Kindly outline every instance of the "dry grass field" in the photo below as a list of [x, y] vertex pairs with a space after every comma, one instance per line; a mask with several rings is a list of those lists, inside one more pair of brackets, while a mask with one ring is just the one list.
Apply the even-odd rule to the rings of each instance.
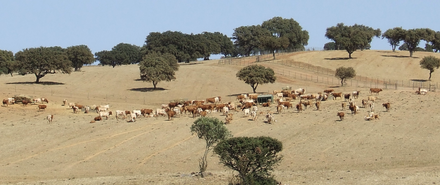
[[[191, 172], [198, 172], [198, 160], [204, 152], [204, 142], [190, 133], [190, 126], [195, 119], [189, 115], [182, 115], [169, 121], [165, 117], [149, 118], [140, 118], [135, 122], [118, 121], [114, 117], [94, 123], [89, 123], [98, 113], [76, 113], [61, 104], [63, 99], [85, 105], [109, 104], [111, 110], [129, 110], [147, 108], [157, 109], [161, 104], [179, 99], [200, 100], [219, 95], [225, 101], [235, 101], [237, 94], [250, 93], [252, 88], [234, 76], [243, 65], [221, 65], [215, 60], [187, 65], [181, 64], [175, 81], [158, 83], [158, 90], [152, 91], [152, 84], [139, 80], [139, 69], [137, 65], [111, 67], [93, 66], [83, 67], [80, 73], [48, 75], [41, 79], [42, 84], [34, 84], [34, 75], [20, 76], [0, 76], [0, 94], [5, 98], [17, 95], [26, 95], [32, 97], [46, 97], [49, 101], [47, 110], [38, 111], [36, 105], [23, 106], [18, 104], [0, 108], [0, 184], [189, 184], [193, 185], [226, 184], [232, 180], [233, 172], [219, 163], [217, 155], [211, 154], [208, 160], [208, 171], [212, 174], [205, 178], [191, 176]], [[313, 106], [300, 113], [291, 108], [275, 115], [275, 124], [267, 124], [261, 116], [254, 122], [240, 112], [234, 112], [234, 121], [226, 126], [234, 136], [271, 136], [283, 142], [282, 161], [273, 173], [276, 179], [284, 184], [409, 184], [440, 184], [440, 101], [438, 92], [430, 92], [426, 95], [416, 95], [414, 89], [407, 86], [383, 90], [377, 97], [374, 110], [381, 118], [377, 120], [364, 121], [369, 109], [361, 107], [359, 113], [353, 116], [349, 110], [341, 110], [342, 99], [323, 101], [319, 111]], [[341, 66], [350, 66], [356, 69], [357, 74], [364, 77], [407, 81], [427, 79], [429, 70], [419, 68], [419, 61], [426, 55], [439, 55], [432, 53], [415, 52], [414, 58], [409, 58], [409, 52], [372, 51], [353, 52], [354, 59], [346, 60], [348, 54], [343, 51], [315, 51], [280, 55], [277, 60], [292, 60], [334, 70]], [[280, 75], [281, 71], [302, 74], [311, 74], [310, 71], [268, 62], [259, 63], [274, 68], [278, 78], [276, 83], [260, 85], [256, 91], [260, 93], [268, 93], [286, 86], [295, 88], [306, 87], [308, 92], [315, 93], [331, 88], [338, 92], [348, 93], [354, 90], [360, 90], [360, 96], [356, 103], [370, 96], [368, 87], [350, 85], [342, 87], [332, 84], [311, 81]], [[433, 83], [440, 82], [440, 73], [435, 71], [432, 78]], [[381, 105], [386, 102], [391, 102], [391, 109], [387, 113]], [[336, 115], [338, 111], [345, 111], [345, 118], [342, 122]], [[268, 108], [260, 107], [260, 111], [276, 111], [276, 106]], [[52, 124], [45, 119], [48, 114], [55, 115]], [[219, 113], [210, 113], [209, 117], [225, 118]]]

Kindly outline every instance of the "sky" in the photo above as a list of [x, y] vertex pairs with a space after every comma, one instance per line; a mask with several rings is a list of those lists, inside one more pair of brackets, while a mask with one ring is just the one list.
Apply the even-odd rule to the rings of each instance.
[[[87, 45], [93, 53], [105, 50], [110, 50], [119, 43], [125, 43], [143, 46], [146, 38], [151, 32], [177, 31], [187, 34], [196, 34], [204, 32], [219, 32], [231, 37], [235, 28], [242, 26], [260, 25], [264, 22], [274, 17], [280, 17], [297, 21], [303, 29], [309, 31], [309, 40], [306, 48], [313, 48], [322, 49], [324, 44], [332, 41], [325, 37], [326, 29], [341, 23], [348, 25], [360, 24], [384, 31], [398, 26], [404, 29], [423, 28], [429, 28], [435, 31], [440, 31], [440, 24], [436, 22], [438, 15], [437, 11], [440, 6], [440, 1], [436, 0], [312, 0], [305, 1], [287, 0], [136, 0], [0, 0], [0, 50], [6, 50], [15, 53], [26, 48], [60, 46], [64, 48], [79, 45]], [[371, 44], [371, 50], [392, 50], [386, 39], [374, 38]]]

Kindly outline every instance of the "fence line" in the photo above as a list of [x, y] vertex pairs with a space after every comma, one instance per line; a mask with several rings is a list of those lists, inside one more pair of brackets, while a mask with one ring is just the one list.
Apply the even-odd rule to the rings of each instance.
[[[335, 70], [314, 65], [289, 59], [290, 60], [273, 60], [273, 54], [268, 54], [264, 55], [261, 55], [257, 57], [233, 58], [228, 58], [219, 60], [218, 65], [231, 65], [246, 66], [251, 64], [264, 62], [287, 66], [287, 68], [284, 67], [283, 70], [274, 70], [277, 75], [281, 75], [290, 78], [297, 79], [330, 85], [338, 86], [341, 85], [340, 81], [341, 80], [335, 77]], [[358, 75], [356, 77], [346, 80], [345, 86], [364, 88], [374, 88], [393, 89], [397, 90], [399, 88], [411, 88], [416, 91], [419, 87], [427, 89], [430, 91], [435, 91], [439, 87], [437, 82], [433, 83], [429, 81], [400, 80], [383, 79], [367, 77]], [[314, 75], [301, 73], [294, 70], [299, 69], [314, 73]], [[277, 55], [284, 55], [285, 53], [275, 54]]]

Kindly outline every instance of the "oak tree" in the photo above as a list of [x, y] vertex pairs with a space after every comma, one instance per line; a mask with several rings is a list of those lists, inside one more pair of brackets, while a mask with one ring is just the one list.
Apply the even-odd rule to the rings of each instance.
[[66, 73], [70, 74], [72, 70], [72, 66], [71, 62], [68, 58], [66, 51], [62, 48], [57, 46], [55, 47], [50, 47], [28, 48], [20, 51], [15, 54], [15, 58], [17, 62], [17, 69], [19, 69], [21, 74], [26, 74], [31, 73], [36, 76], [36, 83], [39, 83], [41, 78], [42, 78], [47, 74], [55, 74], [57, 70], [62, 73]]
[[75, 71], [79, 71], [82, 67], [84, 65], [88, 64], [92, 64], [95, 60], [94, 56], [88, 46], [84, 45], [80, 45], [76, 46], [72, 46], [67, 48], [66, 50], [68, 58], [72, 63], [72, 67], [73, 67]]
[[13, 76], [13, 73], [16, 69], [16, 63], [14, 59], [14, 55], [12, 51], [0, 50], [0, 74], [11, 74], [9, 75]]
[[258, 85], [268, 83], [274, 83], [276, 79], [275, 74], [275, 73], [272, 68], [267, 68], [261, 65], [249, 65], [239, 70], [236, 75], [239, 79], [250, 85], [252, 88], [254, 93], [256, 93], [256, 88], [257, 90]]
[[336, 69], [336, 71], [335, 76], [341, 80], [341, 86], [343, 86], [346, 80], [352, 78], [353, 78], [357, 75], [356, 74], [355, 70], [351, 67], [340, 67]]
[[396, 27], [392, 29], [389, 29], [385, 32], [382, 35], [382, 39], [386, 38], [392, 47], [392, 51], [395, 52], [396, 47], [399, 46], [400, 42], [401, 41], [402, 41], [405, 34], [405, 30], [400, 27]]
[[410, 53], [410, 57], [412, 57], [414, 52], [417, 51], [418, 46], [421, 40], [424, 40], [428, 42], [434, 40], [435, 36], [435, 32], [432, 30], [427, 28], [425, 29], [419, 28], [417, 29], [410, 29], [405, 31], [403, 38], [404, 43], [407, 45], [407, 49], [408, 49]]
[[345, 49], [349, 54], [349, 58], [352, 58], [352, 53], [358, 49], [368, 49], [372, 40], [374, 36], [379, 37], [381, 33], [380, 29], [375, 29], [362, 25], [345, 26], [343, 23], [339, 23], [335, 26], [331, 27], [327, 29], [325, 36], [329, 39], [333, 40], [337, 46], [341, 46], [345, 48]]
[[175, 57], [171, 54], [167, 53], [163, 54], [159, 53], [151, 53], [144, 56], [142, 60], [139, 64], [140, 68], [140, 76], [142, 80], [153, 83], [154, 89], [156, 89], [157, 84], [162, 81], [168, 81], [175, 80], [175, 71], [177, 71], [179, 66]]
[[431, 80], [431, 76], [434, 71], [435, 67], [436, 68], [438, 69], [440, 66], [440, 59], [433, 56], [425, 56], [420, 62], [420, 64], [421, 68], [428, 69], [430, 71], [429, 76], [429, 81]]

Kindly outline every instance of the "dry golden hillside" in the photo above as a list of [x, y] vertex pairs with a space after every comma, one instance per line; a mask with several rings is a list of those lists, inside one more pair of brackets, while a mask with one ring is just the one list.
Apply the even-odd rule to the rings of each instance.
[[[188, 65], [182, 64], [177, 72], [175, 81], [158, 83], [158, 90], [152, 91], [152, 84], [139, 80], [139, 69], [137, 65], [111, 67], [93, 66], [83, 67], [82, 71], [67, 75], [59, 74], [49, 75], [41, 79], [42, 84], [34, 84], [35, 76], [0, 76], [1, 94], [4, 98], [20, 95], [35, 97], [46, 97], [49, 101], [47, 110], [38, 111], [36, 105], [23, 106], [18, 104], [0, 108], [0, 152], [0, 184], [184, 184], [226, 184], [232, 180], [233, 172], [220, 164], [215, 154], [210, 155], [208, 162], [208, 171], [213, 174], [203, 179], [190, 174], [198, 171], [198, 160], [204, 152], [204, 142], [190, 133], [190, 125], [196, 120], [186, 113], [169, 121], [165, 117], [149, 118], [138, 118], [136, 122], [117, 121], [113, 115], [107, 120], [89, 123], [98, 113], [76, 113], [61, 104], [63, 99], [85, 105], [109, 104], [111, 110], [129, 110], [147, 108], [155, 109], [173, 100], [200, 100], [219, 95], [225, 101], [236, 101], [236, 94], [251, 93], [251, 87], [235, 77], [236, 72], [244, 66], [256, 62], [253, 58], [227, 61], [211, 60]], [[300, 113], [290, 108], [274, 116], [277, 121], [273, 124], [267, 124], [262, 115], [254, 122], [240, 112], [234, 112], [234, 121], [226, 126], [234, 136], [271, 136], [283, 142], [283, 159], [274, 172], [275, 178], [285, 184], [439, 184], [440, 154], [437, 147], [440, 143], [438, 105], [439, 93], [430, 91], [427, 95], [416, 95], [411, 83], [426, 79], [429, 71], [420, 68], [418, 62], [426, 55], [439, 55], [432, 53], [416, 52], [413, 58], [406, 57], [410, 53], [381, 51], [355, 51], [353, 60], [345, 60], [348, 54], [342, 51], [314, 51], [278, 55], [276, 61], [267, 60], [271, 57], [262, 57], [259, 64], [274, 68], [278, 78], [276, 83], [259, 85], [258, 93], [269, 93], [287, 86], [294, 88], [305, 87], [308, 93], [316, 93], [329, 88], [345, 93], [360, 90], [360, 97], [354, 101], [361, 107], [359, 114], [351, 114], [351, 110], [342, 110], [341, 103], [348, 103], [342, 99], [322, 101], [320, 110], [310, 107]], [[389, 86], [377, 95], [374, 111], [380, 118], [369, 122], [364, 119], [370, 109], [361, 106], [361, 100], [371, 96], [369, 90], [370, 86], [384, 87], [383, 81], [400, 81], [404, 85]], [[361, 77], [359, 81], [352, 81], [342, 88], [330, 72], [340, 66], [352, 66]], [[431, 84], [436, 85], [440, 78], [437, 70], [433, 75]], [[258, 107], [261, 112], [276, 111], [274, 105], [268, 108]], [[207, 115], [225, 120], [221, 113], [215, 112]], [[391, 109], [387, 112], [381, 103], [391, 102]], [[341, 122], [336, 114], [341, 111], [345, 113], [345, 119]], [[52, 124], [45, 119], [50, 114], [55, 115]], [[293, 100], [294, 105], [300, 100]]]

